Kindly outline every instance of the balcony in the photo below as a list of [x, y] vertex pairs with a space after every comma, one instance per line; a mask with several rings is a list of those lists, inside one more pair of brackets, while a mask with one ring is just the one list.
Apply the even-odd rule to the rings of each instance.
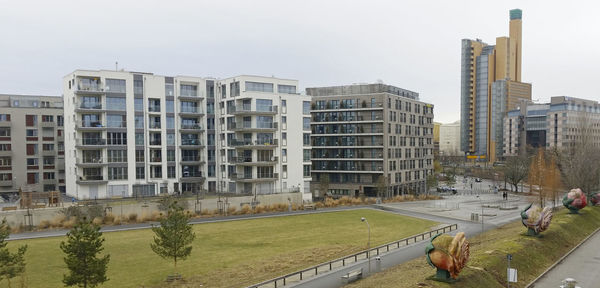
[[105, 161], [101, 158], [90, 158], [92, 157], [84, 158], [78, 158], [80, 157], [76, 158], [76, 165], [80, 167], [101, 167], [107, 165], [107, 162]]
[[203, 147], [203, 145], [201, 141], [197, 139], [182, 139], [181, 144], [180, 143], [181, 148], [198, 148]]
[[0, 186], [3, 187], [12, 187], [13, 185], [13, 180], [0, 180]]
[[245, 122], [243, 123], [233, 123], [232, 128], [231, 130], [235, 131], [252, 132], [276, 131], [278, 128], [278, 124], [277, 122], [257, 123]]
[[200, 125], [197, 123], [193, 124], [181, 124], [180, 130], [186, 130], [192, 132], [200, 132], [204, 131], [204, 130], [201, 125]]
[[75, 128], [79, 130], [89, 130], [93, 131], [104, 130], [106, 129], [105, 125], [100, 121], [82, 121], [76, 123]]
[[42, 179], [42, 184], [56, 184], [58, 183], [57, 179]]
[[77, 139], [76, 146], [77, 148], [81, 147], [100, 148], [98, 147], [106, 146], [106, 139], [98, 138], [83, 138], [81, 139]]
[[190, 100], [195, 101], [202, 100], [204, 99], [203, 95], [199, 95], [202, 94], [201, 91], [196, 91], [196, 93], [191, 92], [187, 93], [180, 93], [178, 97], [179, 99], [184, 100]]
[[86, 102], [82, 103], [76, 103], [76, 112], [101, 112], [105, 111], [102, 109], [102, 103], [94, 102]]
[[151, 113], [160, 113], [161, 111], [161, 110], [160, 106], [154, 105], [156, 106], [148, 106], [148, 112]]
[[253, 182], [251, 183], [260, 182], [270, 182], [275, 181], [279, 179], [279, 177], [278, 173], [258, 173], [256, 178], [252, 177], [254, 176], [250, 174], [239, 174], [235, 173], [231, 175], [231, 180], [241, 182]]
[[77, 86], [77, 91], [76, 89], [75, 93], [80, 94], [100, 94], [104, 93], [104, 89], [100, 83], [96, 83], [90, 84], [79, 83]]
[[42, 150], [42, 156], [55, 156], [56, 154], [56, 150], [52, 149], [54, 150]]
[[253, 161], [252, 157], [235, 157], [232, 159], [235, 164], [239, 166], [271, 166], [277, 164], [279, 160], [277, 156], [274, 156], [267, 160], [263, 160], [263, 159], [257, 161]]
[[155, 140], [150, 140], [149, 143], [149, 145], [154, 146], [161, 146], [161, 140], [159, 139], [153, 139]]
[[56, 127], [56, 122], [52, 121], [48, 122], [42, 122], [40, 123], [40, 127]]
[[192, 182], [200, 182], [204, 180], [204, 178], [200, 172], [196, 173], [183, 172], [183, 174], [181, 178], [180, 179], [181, 182], [189, 183]]
[[11, 122], [9, 121], [0, 121], [0, 127], [11, 127]]
[[86, 185], [84, 184], [91, 185], [104, 184], [108, 182], [103, 176], [104, 175], [82, 175], [84, 176], [79, 176], [77, 181], [76, 182], [77, 184]]
[[269, 139], [260, 141], [258, 140], [253, 141], [251, 140], [238, 140], [234, 139], [230, 142], [230, 146], [232, 146], [236, 148], [245, 149], [269, 149], [276, 148], [278, 145], [278, 139]]
[[205, 163], [199, 155], [196, 156], [185, 156], [181, 158], [180, 164], [183, 165], [187, 165], [200, 164]]
[[238, 115], [273, 115], [277, 114], [278, 110], [278, 106], [266, 106], [258, 107], [254, 109], [252, 109], [251, 105], [236, 105], [235, 108], [229, 111], [229, 114]]
[[12, 156], [12, 150], [0, 150], [0, 156]]
[[182, 108], [179, 113], [180, 116], [194, 116], [199, 117], [204, 115], [204, 111], [203, 113], [202, 109], [198, 108], [182, 107]]
[[159, 122], [149, 122], [149, 124], [148, 128], [151, 129], [161, 129], [161, 123]]
[[152, 163], [161, 163], [162, 161], [162, 157], [150, 157], [149, 161]]

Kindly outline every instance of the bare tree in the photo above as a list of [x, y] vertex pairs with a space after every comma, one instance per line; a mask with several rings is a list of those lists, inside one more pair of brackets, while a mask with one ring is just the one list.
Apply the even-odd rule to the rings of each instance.
[[599, 121], [588, 116], [579, 117], [578, 125], [565, 127], [571, 131], [568, 140], [565, 141], [562, 149], [554, 149], [560, 171], [562, 175], [563, 182], [570, 188], [580, 188], [589, 196], [598, 188], [600, 176], [600, 143], [594, 140], [594, 135], [596, 134], [593, 130], [599, 126]]
[[515, 191], [518, 192], [518, 184], [526, 178], [528, 174], [528, 159], [526, 155], [520, 155], [516, 156], [508, 157], [506, 163], [504, 167], [504, 174], [507, 180], [511, 185], [511, 192], [514, 185]]

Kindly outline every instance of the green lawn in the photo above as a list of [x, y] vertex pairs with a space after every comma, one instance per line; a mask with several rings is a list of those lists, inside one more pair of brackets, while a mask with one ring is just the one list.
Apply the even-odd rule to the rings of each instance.
[[582, 210], [582, 215], [567, 214], [568, 210], [564, 209], [555, 214], [548, 230], [542, 233], [542, 238], [524, 236], [526, 229], [519, 220], [512, 223], [467, 240], [471, 241], [471, 258], [459, 276], [458, 281], [452, 284], [443, 283], [427, 279], [435, 274], [435, 269], [428, 265], [424, 256], [397, 266], [347, 286], [352, 288], [367, 287], [395, 288], [408, 287], [464, 287], [468, 288], [489, 287], [506, 287], [506, 270], [507, 266], [506, 253], [512, 254], [511, 267], [518, 269], [518, 283], [511, 283], [511, 287], [524, 287], [543, 272], [551, 265], [600, 226], [600, 207], [588, 207]]
[[[424, 232], [438, 223], [367, 209], [347, 211], [214, 223], [194, 225], [196, 236], [192, 255], [188, 260], [178, 263], [178, 272], [183, 274], [191, 288], [201, 284], [205, 287], [238, 287], [255, 283], [354, 252], [366, 248], [367, 236], [367, 225], [359, 220], [365, 216], [371, 225], [372, 246]], [[106, 252], [111, 255], [108, 271], [109, 280], [104, 287], [162, 287], [166, 275], [173, 272], [172, 262], [164, 260], [152, 252], [149, 246], [153, 234], [150, 229], [132, 231], [104, 233]], [[64, 237], [49, 238], [9, 242], [11, 249], [20, 244], [28, 244], [26, 281], [28, 287], [61, 287], [62, 276], [66, 271], [59, 245]], [[0, 285], [7, 285], [4, 280]]]

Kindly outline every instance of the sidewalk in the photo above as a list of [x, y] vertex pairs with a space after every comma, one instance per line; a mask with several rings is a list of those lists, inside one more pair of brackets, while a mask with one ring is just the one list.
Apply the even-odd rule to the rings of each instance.
[[532, 285], [529, 287], [560, 287], [561, 281], [567, 278], [573, 278], [577, 281], [577, 285], [584, 288], [593, 287], [598, 287], [600, 280], [600, 249], [597, 248], [600, 246], [600, 232], [591, 237], [568, 256], [560, 263], [551, 270]]

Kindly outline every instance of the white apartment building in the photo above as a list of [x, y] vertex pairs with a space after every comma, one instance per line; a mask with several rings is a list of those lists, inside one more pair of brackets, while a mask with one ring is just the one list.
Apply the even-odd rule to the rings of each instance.
[[457, 122], [446, 124], [441, 124], [439, 134], [440, 132], [439, 146], [440, 156], [459, 156], [464, 155], [460, 148], [460, 121], [455, 121]]
[[[304, 185], [311, 178], [296, 177], [303, 174], [303, 161], [287, 162], [302, 159], [302, 145], [291, 145], [289, 154], [283, 143], [284, 137], [302, 138], [302, 110], [287, 114], [287, 109], [277, 109], [289, 103], [300, 107], [305, 96], [295, 94], [297, 81], [265, 77], [243, 76], [222, 80], [185, 76], [169, 77], [143, 73], [105, 70], [95, 71], [78, 70], [64, 77], [65, 145], [67, 194], [80, 199], [103, 198], [117, 196], [145, 196], [167, 193], [196, 192], [202, 187], [210, 192], [247, 193], [274, 193], [291, 188], [305, 190]], [[286, 135], [278, 124], [288, 120], [297, 135]], [[292, 89], [268, 90], [273, 87], [294, 86], [293, 93], [289, 93]]]

